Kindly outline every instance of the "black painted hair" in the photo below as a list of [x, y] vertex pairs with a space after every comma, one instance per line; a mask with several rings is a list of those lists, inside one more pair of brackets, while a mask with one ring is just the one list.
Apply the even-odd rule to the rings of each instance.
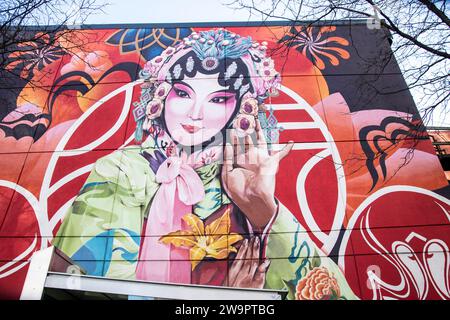
[[[249, 74], [249, 71], [245, 63], [240, 58], [234, 59], [229, 59], [227, 58], [219, 60], [217, 67], [212, 70], [208, 70], [203, 67], [202, 62], [197, 56], [194, 51], [190, 51], [173, 64], [169, 70], [169, 74], [173, 75], [175, 66], [179, 65], [181, 68], [180, 76], [176, 79], [172, 78], [172, 83], [183, 80], [185, 76], [191, 77], [195, 77], [198, 72], [207, 75], [218, 73], [218, 84], [227, 88], [230, 92], [239, 93], [239, 88], [235, 90], [234, 85], [239, 78], [242, 77], [242, 82], [241, 86], [249, 85], [249, 92], [253, 93], [254, 91]], [[225, 73], [228, 68], [233, 62], [237, 64], [236, 72], [229, 78], [226, 80]], [[189, 58], [194, 60], [194, 65], [191, 71], [189, 72], [186, 67]]]

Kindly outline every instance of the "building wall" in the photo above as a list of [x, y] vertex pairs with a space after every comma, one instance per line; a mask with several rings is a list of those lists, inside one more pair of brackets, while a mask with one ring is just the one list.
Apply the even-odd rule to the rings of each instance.
[[[247, 194], [251, 180], [237, 180], [236, 192], [229, 192], [220, 164], [211, 175], [217, 178], [211, 188], [204, 187], [211, 206], [208, 210], [189, 205], [175, 208], [186, 214], [180, 228], [170, 230], [165, 219], [172, 216], [171, 199], [151, 208], [161, 187], [152, 164], [161, 154], [161, 162], [171, 155], [171, 144], [141, 148], [134, 138], [136, 123], [133, 114], [141, 95], [140, 72], [146, 63], [193, 32], [205, 31], [218, 26], [112, 26], [78, 30], [70, 33], [71, 41], [61, 41], [47, 50], [24, 51], [17, 48], [9, 57], [7, 71], [3, 71], [0, 92], [2, 107], [0, 115], [0, 238], [0, 298], [19, 298], [31, 254], [54, 243], [88, 273], [103, 276], [198, 283], [289, 289], [289, 298], [404, 299], [448, 299], [450, 295], [449, 275], [450, 257], [449, 200], [440, 194], [448, 193], [448, 183], [430, 140], [424, 134], [416, 108], [395, 59], [386, 62], [383, 57], [390, 52], [388, 33], [361, 24], [291, 28], [283, 25], [259, 26], [220, 26], [242, 36], [249, 36], [260, 43], [267, 41], [268, 50], [282, 79], [279, 95], [266, 99], [281, 127], [278, 149], [293, 140], [295, 146], [281, 162], [275, 178], [262, 180], [256, 188], [262, 195], [274, 187], [277, 209], [266, 228], [256, 229], [251, 221], [259, 201]], [[217, 161], [211, 150], [204, 151], [196, 170]], [[243, 256], [243, 239], [260, 239], [259, 247]], [[264, 273], [251, 273], [251, 266], [261, 267], [265, 259], [271, 262]], [[169, 251], [161, 249], [162, 261], [147, 253], [166, 245]], [[205, 252], [202, 240], [217, 246]], [[245, 197], [254, 201], [250, 206], [240, 205]], [[159, 131], [152, 130], [146, 137], [151, 140]], [[135, 273], [140, 262], [146, 272]], [[69, 44], [79, 41], [80, 47], [69, 48]], [[324, 286], [317, 286], [316, 279], [323, 279]]]
[[435, 148], [437, 154], [440, 160], [446, 176], [447, 180], [450, 180], [449, 160], [450, 158], [450, 141], [449, 143], [450, 135], [450, 131], [446, 129], [439, 129], [434, 128], [427, 130], [431, 140]]

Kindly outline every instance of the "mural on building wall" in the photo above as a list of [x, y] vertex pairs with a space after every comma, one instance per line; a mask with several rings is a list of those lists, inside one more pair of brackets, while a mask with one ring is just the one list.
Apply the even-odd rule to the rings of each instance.
[[[74, 35], [87, 41], [75, 51], [62, 39], [47, 48], [33, 50], [33, 43], [28, 44], [27, 57], [20, 49], [10, 55], [7, 70], [22, 74], [21, 85], [1, 87], [4, 103], [0, 116], [1, 161], [0, 192], [0, 297], [19, 298], [31, 253], [54, 244], [88, 275], [179, 283], [288, 290], [288, 299], [450, 299], [449, 200], [442, 195], [449, 184], [414, 108], [397, 105], [395, 99], [382, 98], [362, 106], [354, 101], [357, 93], [349, 83], [357, 81], [353, 71], [363, 61], [353, 38], [343, 31], [347, 26], [272, 27], [259, 27], [79, 30]], [[388, 81], [403, 86], [404, 80], [397, 71]], [[365, 39], [371, 31], [360, 25], [360, 36]], [[38, 78], [40, 86], [32, 85]]]

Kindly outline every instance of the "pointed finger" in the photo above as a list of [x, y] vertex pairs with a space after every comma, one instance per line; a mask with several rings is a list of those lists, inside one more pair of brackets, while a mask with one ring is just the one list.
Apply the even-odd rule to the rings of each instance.
[[252, 257], [250, 271], [249, 271], [251, 276], [253, 277], [254, 276], [259, 265], [259, 252], [260, 248], [259, 239], [260, 238], [256, 237], [255, 238], [252, 250]]
[[257, 269], [256, 274], [260, 273], [265, 274], [270, 264], [270, 260], [267, 259], [265, 260], [259, 265]]
[[255, 145], [251, 136], [252, 135], [249, 135], [245, 137], [245, 155], [244, 159], [245, 163], [250, 165], [253, 164], [257, 163], [257, 159], [258, 153], [259, 152], [255, 151], [257, 147]]
[[274, 153], [273, 155], [279, 157], [279, 161], [280, 161], [288, 155], [292, 149], [294, 145], [294, 143], [293, 141], [289, 141], [289, 143], [284, 146], [282, 150], [279, 151]]
[[244, 140], [245, 144], [245, 152], [251, 151], [255, 146], [252, 139], [250, 135], [246, 135]]
[[259, 255], [260, 246], [260, 242], [259, 237], [256, 236], [255, 239], [252, 252], [253, 253], [252, 256], [253, 259], [259, 259], [260, 253]]
[[255, 237], [252, 237], [248, 245], [248, 249], [246, 254], [245, 259], [250, 260], [252, 259], [253, 252], [253, 248], [255, 240]]
[[244, 264], [241, 270], [242, 270], [243, 273], [248, 274], [249, 274], [250, 270], [252, 266], [252, 258], [254, 241], [255, 239], [253, 238], [249, 241], [247, 250], [244, 261]]
[[233, 150], [233, 146], [228, 143], [225, 145], [224, 152], [224, 158], [223, 169], [222, 169], [225, 173], [230, 172], [233, 170], [234, 154]]
[[238, 156], [240, 152], [239, 147], [239, 140], [235, 129], [233, 129], [232, 131], [231, 129], [230, 135], [231, 145], [232, 143], [234, 155], [232, 156], [236, 157]]
[[250, 142], [251, 142], [249, 137], [247, 134], [244, 138], [244, 153], [248, 153], [250, 146]]
[[267, 149], [267, 144], [265, 136], [264, 131], [261, 126], [259, 119], [256, 119], [256, 125], [257, 143], [259, 148], [262, 148]]
[[265, 280], [265, 276], [268, 268], [270, 264], [270, 260], [266, 260], [260, 265], [259, 265], [256, 271], [255, 275], [253, 279], [254, 283], [257, 283], [259, 288], [263, 288], [264, 286]]
[[249, 241], [248, 239], [244, 239], [241, 246], [240, 247], [238, 251], [238, 253], [235, 258], [235, 259], [242, 260], [245, 258], [248, 248]]
[[245, 256], [248, 249], [248, 241], [246, 238], [242, 243], [234, 260], [230, 268], [229, 273], [229, 281], [233, 282], [237, 276], [241, 271]]

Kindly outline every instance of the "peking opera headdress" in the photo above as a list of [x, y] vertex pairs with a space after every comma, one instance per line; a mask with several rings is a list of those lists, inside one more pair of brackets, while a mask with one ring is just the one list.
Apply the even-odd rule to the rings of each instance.
[[264, 102], [267, 98], [277, 96], [281, 81], [280, 74], [274, 69], [274, 61], [267, 54], [267, 42], [258, 43], [250, 37], [243, 37], [224, 29], [219, 29], [192, 33], [176, 46], [166, 48], [162, 53], [146, 63], [139, 76], [143, 81], [140, 102], [135, 102], [133, 113], [136, 123], [135, 140], [142, 141], [143, 135], [148, 133], [154, 125], [160, 125], [160, 117], [163, 111], [165, 100], [175, 81], [182, 79], [184, 75], [196, 74], [197, 71], [204, 73], [214, 74], [219, 73], [219, 82], [236, 93], [238, 104], [236, 112], [227, 127], [236, 129], [238, 135], [242, 137], [253, 133], [256, 125], [256, 119], [258, 118], [269, 145], [278, 142], [279, 131], [283, 130], [278, 124], [271, 107], [267, 111]]

